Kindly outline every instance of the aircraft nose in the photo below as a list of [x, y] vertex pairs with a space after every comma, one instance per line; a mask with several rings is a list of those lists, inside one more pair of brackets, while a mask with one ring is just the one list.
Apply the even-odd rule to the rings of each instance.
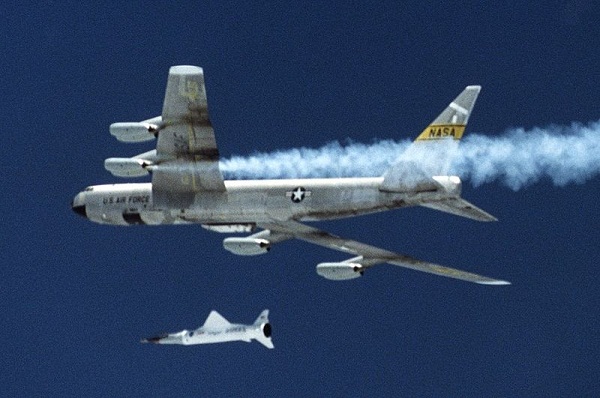
[[81, 194], [79, 194], [72, 200], [71, 204], [72, 210], [77, 214], [85, 218], [87, 218], [86, 207], [84, 203], [83, 205], [81, 198]]
[[145, 338], [141, 340], [141, 343], [148, 343], [159, 344], [161, 341], [162, 340], [169, 336], [167, 335], [162, 335], [154, 337], [146, 338]]
[[82, 205], [78, 206], [72, 205], [72, 210], [77, 214], [83, 217], [87, 218], [86, 210], [85, 205]]

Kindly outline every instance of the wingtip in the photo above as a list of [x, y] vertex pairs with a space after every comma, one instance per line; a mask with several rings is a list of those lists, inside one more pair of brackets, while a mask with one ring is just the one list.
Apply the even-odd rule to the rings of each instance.
[[511, 285], [511, 282], [500, 280], [493, 280], [489, 281], [480, 281], [476, 283], [487, 285], [501, 286], [502, 285]]
[[199, 74], [203, 74], [203, 70], [201, 67], [190, 65], [175, 65], [170, 68], [169, 73], [172, 74], [184, 75]]

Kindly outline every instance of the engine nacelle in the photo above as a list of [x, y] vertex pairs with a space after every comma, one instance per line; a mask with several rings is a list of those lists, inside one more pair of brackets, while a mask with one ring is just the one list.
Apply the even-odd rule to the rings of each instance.
[[223, 247], [230, 252], [237, 255], [246, 256], [263, 254], [267, 253], [270, 249], [270, 242], [264, 239], [248, 237], [231, 237], [223, 240]]
[[201, 224], [202, 227], [206, 229], [214, 232], [223, 233], [250, 233], [254, 231], [256, 225], [252, 223], [242, 224], [233, 224], [224, 223], [220, 224]]
[[109, 158], [105, 160], [104, 165], [105, 169], [107, 170], [115, 176], [120, 177], [140, 177], [149, 174], [149, 167], [153, 164], [150, 162], [142, 159], [130, 158]]
[[132, 143], [148, 141], [154, 139], [158, 133], [159, 125], [146, 122], [125, 122], [123, 123], [114, 123], [110, 125], [110, 133], [122, 142]]
[[327, 279], [332, 280], [347, 280], [357, 278], [363, 275], [364, 271], [364, 268], [361, 264], [349, 262], [341, 262], [337, 263], [321, 263], [317, 265], [316, 270], [319, 275]]

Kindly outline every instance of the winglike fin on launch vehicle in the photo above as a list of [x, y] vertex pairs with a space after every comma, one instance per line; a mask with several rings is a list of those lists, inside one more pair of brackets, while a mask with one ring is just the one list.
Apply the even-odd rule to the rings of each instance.
[[221, 315], [216, 311], [212, 310], [204, 323], [203, 328], [213, 329], [224, 328], [232, 325], [229, 321], [228, 321]]

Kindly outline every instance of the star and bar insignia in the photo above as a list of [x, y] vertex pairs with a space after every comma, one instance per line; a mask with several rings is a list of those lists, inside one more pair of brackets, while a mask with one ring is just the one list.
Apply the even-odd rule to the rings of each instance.
[[311, 191], [307, 191], [304, 187], [298, 187], [294, 189], [294, 190], [286, 192], [286, 197], [287, 197], [291, 198], [292, 202], [297, 203], [299, 203], [303, 201], [306, 197], [311, 196]]

